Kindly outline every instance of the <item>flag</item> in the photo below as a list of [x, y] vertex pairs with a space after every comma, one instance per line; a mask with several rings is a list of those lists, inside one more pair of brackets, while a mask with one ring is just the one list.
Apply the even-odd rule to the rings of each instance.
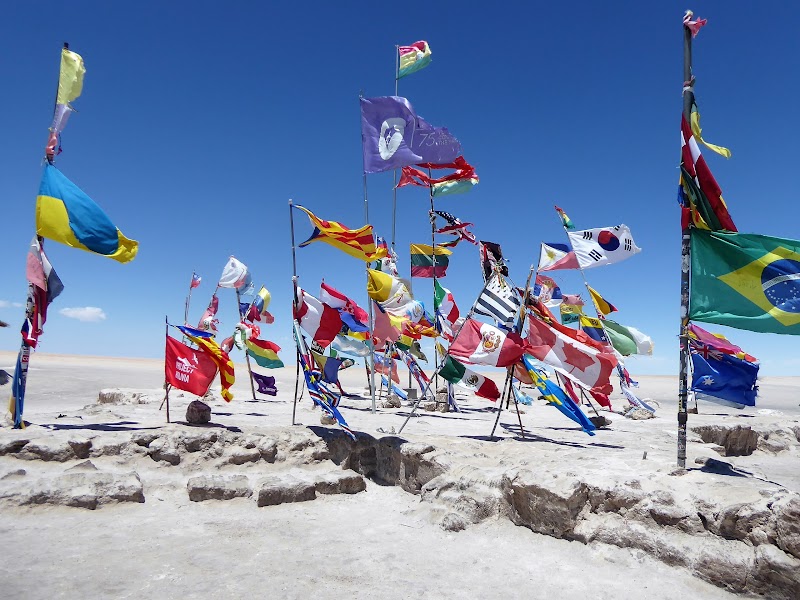
[[375, 242], [372, 225], [367, 225], [355, 230], [349, 229], [339, 222], [320, 219], [309, 210], [299, 205], [292, 205], [297, 209], [301, 210], [306, 213], [315, 229], [309, 239], [298, 245], [303, 248], [313, 242], [321, 241], [327, 243], [353, 257], [366, 262], [382, 259], [386, 255], [384, 250], [377, 250]]
[[397, 361], [381, 354], [374, 354], [375, 366], [375, 372], [388, 375], [390, 371], [390, 363], [391, 365], [391, 379], [396, 383], [400, 383], [397, 367]]
[[452, 162], [440, 161], [430, 161], [417, 166], [429, 169], [453, 169], [453, 173], [437, 178], [431, 177], [419, 168], [412, 166], [406, 166], [402, 168], [401, 176], [396, 186], [398, 188], [412, 185], [430, 188], [433, 197], [463, 193], [472, 189], [480, 180], [476, 173], [475, 168], [471, 165], [461, 156], [457, 156]]
[[84, 192], [68, 179], [51, 164], [46, 163], [36, 203], [36, 222], [37, 234], [68, 246], [103, 255], [123, 263], [133, 260], [138, 251], [138, 242], [128, 239], [114, 225], [102, 209]]
[[211, 298], [207, 308], [203, 314], [198, 324], [197, 329], [201, 331], [216, 332], [219, 320], [215, 318], [218, 308], [219, 300], [215, 292]]
[[225, 266], [218, 282], [218, 287], [241, 289], [250, 285], [252, 281], [247, 266], [231, 256]]
[[207, 354], [200, 350], [196, 350], [167, 335], [165, 353], [165, 378], [166, 382], [176, 388], [198, 396], [205, 395], [217, 373], [217, 366], [214, 360]]
[[583, 313], [583, 304], [569, 304], [566, 302], [562, 302], [559, 306], [561, 321], [564, 324], [579, 322], [580, 317]]
[[53, 120], [50, 129], [50, 134], [46, 150], [46, 155], [48, 162], [52, 162], [59, 142], [59, 136], [67, 124], [69, 116], [73, 110], [70, 103], [79, 97], [82, 91], [85, 68], [82, 57], [76, 53], [62, 48], [58, 88]]
[[603, 326], [604, 322], [596, 318], [590, 317], [586, 315], [580, 315], [579, 320], [579, 325], [582, 331], [594, 340], [601, 343], [610, 345], [611, 342]]
[[449, 354], [457, 358], [463, 359], [470, 363], [501, 367], [506, 367], [514, 364], [525, 351], [525, 343], [518, 334], [511, 332], [505, 332], [491, 325], [479, 322], [473, 319], [467, 319], [449, 349]]
[[176, 326], [184, 335], [188, 336], [192, 336], [202, 338], [210, 338], [214, 336], [214, 334], [208, 331], [200, 329], [193, 328], [186, 326]]
[[602, 351], [567, 335], [563, 331], [550, 326], [535, 318], [529, 317], [528, 352], [537, 359], [550, 365], [557, 370], [576, 379], [592, 390], [609, 395], [613, 389], [609, 379], [617, 361], [613, 354]]
[[[688, 205], [683, 209], [690, 212], [694, 224], [698, 227], [703, 229], [737, 231], [729, 213], [720, 188], [702, 155], [685, 116], [681, 116], [681, 180], [683, 191], [687, 197]], [[683, 220], [686, 221], [686, 213]]]
[[566, 244], [550, 243], [541, 243], [539, 263], [537, 271], [547, 271], [571, 269], [578, 269], [579, 265], [576, 255]]
[[416, 126], [416, 114], [406, 98], [391, 96], [360, 99], [364, 173], [377, 173], [423, 162], [423, 158], [412, 151], [411, 147]]
[[619, 262], [640, 252], [640, 248], [635, 243], [628, 227], [623, 224], [618, 226], [568, 232], [569, 239], [581, 268], [585, 269]]
[[422, 350], [420, 342], [416, 340], [414, 340], [410, 347], [409, 352], [414, 357], [425, 362], [429, 362], [426, 356]]
[[550, 308], [554, 308], [563, 302], [563, 295], [559, 287], [552, 278], [537, 274], [533, 290], [533, 297]]
[[334, 340], [341, 329], [343, 323], [338, 311], [298, 287], [293, 309], [294, 313], [294, 318], [307, 333], [323, 348], [327, 347]]
[[697, 393], [720, 399], [740, 406], [755, 406], [758, 388], [756, 384], [759, 365], [735, 357], [731, 355], [713, 351], [707, 346], [691, 342], [692, 378], [691, 389]]
[[23, 419], [24, 400], [25, 396], [30, 353], [30, 346], [23, 342], [19, 351], [12, 380], [11, 396], [9, 403], [9, 409], [13, 423], [13, 428], [18, 429], [23, 429], [27, 426]]
[[367, 290], [369, 297], [376, 301], [383, 311], [389, 315], [393, 327], [402, 327], [402, 323], [409, 320], [413, 322], [417, 322], [424, 317], [424, 308], [421, 303], [414, 299], [408, 287], [402, 280], [376, 270], [368, 269], [367, 273], [368, 277]]
[[369, 331], [369, 318], [367, 312], [356, 304], [353, 300], [322, 281], [321, 285], [320, 296], [320, 300], [324, 303], [338, 310], [342, 321], [352, 331], [360, 332]]
[[255, 296], [253, 300], [248, 307], [246, 312], [244, 315], [249, 321], [261, 321], [262, 318], [269, 314], [266, 309], [271, 300], [271, 294], [263, 284], [259, 291]]
[[37, 236], [33, 236], [26, 260], [26, 278], [30, 284], [26, 315], [27, 319], [23, 327], [23, 337], [28, 345], [35, 348], [47, 317], [47, 310], [50, 304], [63, 291], [64, 286], [45, 253], [42, 244]]
[[339, 382], [338, 377], [338, 372], [342, 364], [343, 360], [332, 356], [325, 356], [317, 352], [311, 351], [313, 358], [321, 372], [322, 376], [322, 381], [329, 383], [337, 384]]
[[190, 289], [198, 288], [201, 282], [202, 278], [195, 273], [193, 271], [192, 278], [190, 284]]
[[259, 366], [266, 368], [279, 368], [285, 366], [276, 353], [280, 351], [280, 347], [276, 344], [272, 342], [255, 338], [248, 338], [245, 341], [247, 355], [251, 357]]
[[478, 243], [475, 237], [467, 228], [469, 226], [474, 224], [470, 222], [463, 222], [459, 219], [450, 213], [442, 211], [434, 211], [435, 214], [443, 218], [449, 224], [436, 230], [436, 233], [444, 234], [445, 233], [452, 233], [459, 236], [459, 240], [463, 239], [473, 244], [478, 245]]
[[690, 338], [717, 351], [735, 356], [738, 358], [743, 359], [749, 362], [759, 362], [756, 358], [746, 353], [738, 346], [730, 342], [724, 335], [711, 333], [701, 328], [697, 324], [690, 323], [687, 328], [687, 333]]
[[194, 343], [213, 360], [219, 370], [220, 375], [221, 393], [222, 397], [226, 402], [230, 402], [233, 398], [233, 394], [230, 390], [235, 381], [235, 375], [234, 366], [228, 354], [222, 350], [212, 337], [201, 337], [192, 335], [187, 333], [188, 328], [184, 327], [178, 327], [187, 337], [190, 341]]
[[462, 364], [450, 356], [447, 356], [444, 364], [437, 374], [449, 382], [469, 390], [479, 396], [490, 400], [495, 401], [500, 397], [500, 393], [494, 381], [483, 376], [467, 368]]
[[479, 245], [480, 259], [484, 282], [489, 281], [496, 270], [506, 278], [509, 274], [508, 269], [503, 258], [502, 251], [500, 245], [492, 242], [480, 241]]
[[253, 372], [251, 373], [253, 381], [256, 383], [258, 393], [273, 396], [277, 396], [277, 391], [275, 377], [271, 376], [267, 376]]
[[381, 236], [377, 236], [377, 252], [385, 255], [376, 263], [375, 268], [388, 274], [395, 277], [399, 277], [396, 265], [397, 263], [397, 256], [393, 249], [389, 248], [385, 239]]
[[366, 342], [357, 340], [349, 339], [342, 335], [337, 335], [335, 339], [331, 343], [330, 347], [337, 352], [343, 354], [360, 357], [364, 357], [370, 355], [370, 348]]
[[[433, 126], [420, 116], [416, 116], [415, 131], [412, 136], [411, 151], [423, 158], [418, 164], [425, 168], [434, 168], [434, 165], [444, 165], [448, 168], [460, 168], [459, 166], [451, 167], [452, 164], [458, 164], [461, 160], [467, 168], [472, 169], [461, 156], [462, 148], [458, 139], [450, 133], [446, 127]], [[435, 188], [434, 195], [438, 195]], [[474, 168], [471, 175], [474, 176]]]
[[526, 355], [522, 357], [524, 364], [535, 385], [545, 400], [552, 406], [556, 408], [566, 416], [580, 425], [583, 431], [589, 435], [593, 435], [596, 427], [581, 410], [579, 406], [556, 384], [535, 368], [530, 357]]
[[398, 50], [399, 54], [399, 63], [397, 79], [416, 72], [424, 68], [430, 64], [431, 60], [431, 49], [426, 41], [418, 41], [408, 46], [399, 46]]
[[725, 325], [745, 330], [800, 335], [800, 241], [750, 234], [705, 231], [693, 229], [691, 233], [691, 285], [689, 320]]
[[494, 319], [499, 323], [509, 326], [513, 324], [519, 314], [521, 303], [514, 290], [501, 276], [495, 275], [486, 285], [476, 301], [473, 309], [475, 314], [487, 316]]
[[616, 312], [617, 308], [612, 304], [605, 300], [596, 290], [589, 286], [589, 291], [595, 306], [599, 312], [603, 315], [607, 315], [612, 312]]
[[411, 262], [411, 277], [430, 278], [434, 277], [439, 278], [446, 276], [446, 270], [449, 264], [449, 257], [452, 253], [452, 251], [439, 247], [432, 248], [430, 245], [420, 244], [410, 244]]
[[687, 10], [684, 15], [683, 22], [684, 26], [691, 31], [692, 37], [696, 37], [699, 31], [702, 27], [706, 25], [708, 19], [700, 19], [692, 20], [693, 14], [692, 10]]
[[702, 136], [702, 130], [700, 126], [700, 114], [696, 102], [693, 102], [690, 115], [692, 133], [695, 138], [711, 150], [727, 158], [731, 158], [731, 151], [727, 148], [710, 143], [704, 140]]
[[459, 318], [460, 313], [451, 292], [439, 284], [438, 280], [434, 280], [434, 311], [452, 324]]
[[562, 222], [563, 227], [568, 230], [574, 230], [575, 226], [565, 212], [558, 206], [554, 206], [554, 207], [558, 214]]
[[[632, 354], [643, 355], [652, 355], [654, 345], [651, 338], [634, 327], [626, 326], [620, 324], [612, 320], [606, 319], [603, 323], [614, 348], [624, 356]], [[622, 351], [623, 345], [626, 349], [627, 353]], [[629, 344], [632, 344], [632, 350], [628, 351], [630, 347]]]
[[388, 313], [384, 311], [378, 303], [373, 301], [373, 320], [371, 334], [376, 346], [381, 347], [386, 342], [395, 342], [401, 337], [402, 319], [395, 319], [394, 324], [392, 318]]

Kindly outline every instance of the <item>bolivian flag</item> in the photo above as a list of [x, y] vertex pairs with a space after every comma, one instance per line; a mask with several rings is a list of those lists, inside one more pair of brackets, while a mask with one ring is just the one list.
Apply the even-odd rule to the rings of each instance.
[[257, 339], [246, 339], [247, 353], [259, 366], [266, 368], [279, 368], [285, 365], [278, 356], [277, 352], [281, 350], [277, 344], [264, 340]]
[[45, 167], [36, 204], [36, 226], [38, 235], [72, 247], [103, 255], [123, 263], [133, 260], [138, 251], [138, 242], [126, 238], [115, 226], [104, 212], [93, 200], [52, 165], [48, 163]]

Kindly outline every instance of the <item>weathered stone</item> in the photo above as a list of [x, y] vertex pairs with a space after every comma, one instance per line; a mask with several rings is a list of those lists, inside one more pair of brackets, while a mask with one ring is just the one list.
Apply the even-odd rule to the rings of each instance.
[[239, 497], [250, 497], [252, 493], [247, 476], [243, 475], [203, 475], [189, 478], [187, 488], [189, 499], [194, 502], [210, 500], [228, 500]]
[[30, 442], [20, 449], [16, 454], [17, 458], [25, 460], [37, 460], [59, 462], [65, 462], [71, 460], [82, 458], [87, 458], [92, 444], [90, 440], [76, 441], [75, 440], [63, 441], [48, 439]]
[[337, 423], [336, 418], [323, 411], [320, 416], [320, 423], [323, 425], [334, 425]]
[[101, 505], [116, 502], [134, 502], [141, 503], [145, 501], [141, 481], [137, 473], [131, 472], [120, 474], [93, 471], [65, 473], [57, 476], [40, 479], [32, 483], [26, 483], [25, 491], [18, 492], [14, 488], [0, 492], [0, 497], [21, 505], [51, 504], [93, 509]]
[[85, 460], [67, 469], [67, 472], [78, 471], [97, 471], [97, 468], [91, 460]]
[[175, 440], [175, 445], [179, 448], [183, 448], [186, 452], [192, 453], [209, 450], [218, 440], [220, 436], [218, 432], [213, 430], [201, 430], [195, 429], [182, 432]]
[[4, 480], [11, 479], [18, 479], [25, 476], [27, 472], [25, 469], [17, 469], [4, 474], [0, 479]]
[[797, 600], [800, 596], [800, 560], [788, 555], [772, 545], [763, 545], [757, 547], [755, 551], [755, 560], [754, 573], [747, 579], [748, 591], [773, 600]]
[[205, 403], [198, 400], [194, 400], [188, 405], [185, 417], [187, 422], [191, 424], [202, 424], [209, 423], [211, 419], [211, 408]]
[[577, 523], [578, 516], [588, 501], [588, 490], [586, 485], [575, 478], [567, 477], [544, 479], [530, 471], [521, 471], [509, 483], [509, 502], [513, 510], [511, 516], [515, 523], [527, 526], [536, 532], [559, 538], [570, 537]]
[[269, 463], [273, 463], [276, 458], [278, 450], [277, 443], [274, 439], [268, 438], [262, 438], [259, 442], [257, 446], [263, 460]]
[[433, 412], [437, 410], [438, 403], [436, 402], [426, 402], [421, 404], [421, 407], [423, 410]]
[[261, 457], [261, 451], [256, 448], [249, 449], [245, 448], [234, 448], [229, 458], [229, 462], [233, 464], [239, 465], [251, 462], [257, 462]]
[[440, 523], [440, 527], [445, 531], [456, 532], [464, 530], [467, 526], [467, 521], [460, 515], [458, 513], [450, 512], [445, 515]]
[[401, 408], [401, 400], [396, 394], [392, 393], [385, 400], [382, 404], [382, 408]]
[[352, 471], [336, 471], [319, 476], [314, 483], [316, 492], [322, 494], [353, 494], [366, 490], [366, 485], [363, 476]]
[[[147, 393], [140, 390], [124, 388], [107, 388], [100, 390], [98, 397], [98, 404], [145, 404], [156, 400], [156, 398]], [[159, 394], [163, 399], [163, 394]]]
[[29, 439], [14, 439], [16, 440], [0, 441], [0, 456], [11, 454], [16, 454], [29, 443]]
[[774, 503], [772, 509], [776, 516], [776, 545], [781, 549], [796, 558], [800, 559], [800, 495], [794, 493]]
[[631, 419], [636, 420], [645, 420], [655, 418], [655, 414], [645, 409], [637, 407], [632, 407], [630, 410], [626, 411], [624, 416]]
[[180, 455], [176, 448], [172, 447], [167, 439], [163, 438], [160, 438], [153, 441], [149, 446], [147, 452], [154, 461], [164, 461], [174, 466], [179, 464], [181, 460]]
[[301, 480], [289, 475], [278, 475], [265, 478], [260, 484], [257, 499], [257, 505], [260, 507], [281, 504], [314, 500], [316, 498], [315, 485], [311, 482]]
[[736, 425], [738, 426], [704, 425], [691, 428], [695, 433], [699, 434], [705, 443], [715, 444], [725, 448], [725, 456], [746, 456], [751, 455], [757, 446], [759, 438], [759, 434], [748, 426]]

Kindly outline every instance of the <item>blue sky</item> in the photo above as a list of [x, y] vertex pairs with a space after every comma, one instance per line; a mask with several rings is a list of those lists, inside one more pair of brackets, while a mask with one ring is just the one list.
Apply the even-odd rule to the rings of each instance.
[[[620, 309], [616, 320], [647, 332], [656, 342], [655, 356], [627, 361], [632, 374], [677, 374], [680, 229], [676, 196], [682, 73], [682, 15], [686, 2], [575, 2], [558, 14], [551, 3], [538, 2], [515, 6], [480, 2], [428, 3], [420, 14], [395, 4], [370, 2], [262, 3], [162, 2], [116, 3], [13, 3], [5, 9], [2, 30], [5, 47], [0, 192], [4, 207], [0, 317], [12, 326], [0, 331], [0, 349], [16, 350], [25, 295], [24, 260], [34, 228], [34, 209], [63, 41], [84, 57], [87, 70], [84, 91], [66, 129], [57, 166], [96, 200], [126, 235], [141, 242], [138, 258], [126, 265], [50, 242], [45, 247], [67, 289], [53, 304], [40, 347], [44, 352], [157, 357], [163, 353], [163, 320], [182, 321], [185, 294], [194, 268], [204, 280], [193, 296], [190, 322], [199, 319], [229, 254], [236, 255], [271, 292], [276, 323], [261, 330], [291, 358], [291, 249], [287, 200], [291, 198], [323, 217], [357, 227], [364, 223], [358, 96], [391, 95], [394, 91], [395, 45], [426, 39], [434, 52], [432, 66], [400, 81], [400, 91], [429, 122], [446, 126], [461, 140], [467, 160], [475, 166], [482, 182], [469, 194], [440, 199], [436, 206], [474, 224], [478, 238], [502, 243], [515, 283], [522, 285], [542, 241], [566, 241], [552, 204], [561, 205], [580, 229], [627, 223], [643, 252], [626, 262], [586, 272], [591, 284]], [[799, 239], [795, 206], [800, 58], [796, 43], [800, 8], [789, 2], [771, 5], [768, 15], [757, 15], [749, 1], [695, 2], [695, 14], [710, 20], [693, 45], [696, 89], [706, 139], [733, 149], [730, 161], [705, 152], [739, 230]], [[297, 252], [300, 285], [316, 294], [321, 278], [366, 305], [365, 277], [361, 263], [321, 243]], [[795, 374], [797, 338], [707, 327], [725, 334], [762, 360], [763, 375]], [[430, 242], [425, 190], [398, 190], [397, 244], [401, 270], [408, 272], [408, 242]], [[456, 250], [444, 283], [465, 312], [481, 288], [477, 249], [462, 243]], [[391, 173], [368, 176], [370, 221], [379, 235], [391, 236]], [[223, 332], [235, 326], [235, 296], [231, 290], [220, 291]], [[555, 275], [564, 292], [585, 294], [578, 274]], [[311, 233], [306, 217], [294, 215], [298, 243]], [[415, 294], [430, 305], [429, 281], [416, 279]]]

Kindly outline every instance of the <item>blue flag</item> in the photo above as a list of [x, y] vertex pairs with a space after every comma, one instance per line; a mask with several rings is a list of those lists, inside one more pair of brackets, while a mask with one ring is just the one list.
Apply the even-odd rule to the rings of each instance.
[[691, 390], [701, 394], [722, 400], [742, 408], [746, 406], [755, 406], [755, 402], [758, 388], [756, 382], [759, 368], [758, 364], [749, 362], [730, 355], [711, 350], [708, 346], [691, 344], [691, 354], [693, 374], [691, 385]]

